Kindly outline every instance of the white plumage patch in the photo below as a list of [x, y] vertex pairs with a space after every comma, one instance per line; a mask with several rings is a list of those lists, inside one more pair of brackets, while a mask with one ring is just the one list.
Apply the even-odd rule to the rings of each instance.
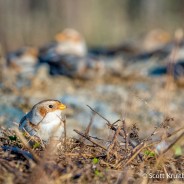
[[63, 134], [64, 128], [62, 118], [61, 110], [57, 110], [52, 112], [47, 113], [45, 117], [44, 117], [42, 121], [39, 125], [38, 135], [44, 140], [46, 141], [51, 137], [56, 137], [57, 139], [61, 138], [62, 134]]

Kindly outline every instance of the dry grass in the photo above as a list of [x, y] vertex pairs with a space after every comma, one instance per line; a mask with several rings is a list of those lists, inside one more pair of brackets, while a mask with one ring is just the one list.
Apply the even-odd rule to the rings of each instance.
[[[128, 128], [125, 120], [117, 120], [116, 122], [112, 123], [89, 106], [93, 113], [98, 115], [106, 121], [107, 126], [106, 128], [111, 130], [111, 137], [110, 135], [107, 141], [102, 138], [90, 136], [90, 128], [93, 121], [92, 117], [86, 131], [74, 130], [79, 136], [79, 138], [72, 138], [66, 137], [59, 141], [52, 141], [44, 147], [42, 145], [40, 141], [35, 138], [31, 138], [27, 135], [21, 133], [16, 130], [5, 129], [1, 128], [0, 141], [0, 170], [1, 174], [0, 179], [0, 183], [119, 183], [141, 183], [164, 182], [166, 183], [171, 181], [178, 182], [183, 180], [182, 178], [176, 179], [174, 176], [180, 177], [184, 168], [183, 145], [182, 139], [184, 134], [184, 127], [175, 130], [171, 127], [175, 120], [171, 118], [166, 118], [159, 126], [154, 128], [151, 134], [143, 139], [140, 139], [139, 134], [139, 129], [135, 124]], [[159, 149], [159, 144], [161, 147], [161, 142], [167, 144]], [[173, 174], [173, 178], [169, 178], [169, 174]], [[156, 178], [151, 178], [151, 176], [159, 176]]]

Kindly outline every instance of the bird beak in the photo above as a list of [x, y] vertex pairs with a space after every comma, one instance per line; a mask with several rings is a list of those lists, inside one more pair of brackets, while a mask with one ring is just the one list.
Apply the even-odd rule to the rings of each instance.
[[60, 110], [63, 110], [67, 108], [66, 105], [65, 105], [61, 103], [62, 104], [58, 104], [60, 105], [58, 106]]

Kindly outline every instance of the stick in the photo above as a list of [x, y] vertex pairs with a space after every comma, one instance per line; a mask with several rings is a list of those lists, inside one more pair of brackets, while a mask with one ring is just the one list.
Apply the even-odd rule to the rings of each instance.
[[[114, 127], [114, 124], [118, 122], [118, 121], [122, 121], [120, 120], [115, 121], [112, 125], [109, 120], [108, 120], [96, 111], [91, 107], [88, 105], [87, 105], [91, 110], [102, 118], [107, 122], [107, 125], [111, 130], [116, 131], [117, 129], [118, 128]], [[119, 135], [122, 136], [125, 140], [125, 136], [120, 130]], [[134, 148], [135, 148], [134, 144], [130, 141], [132, 140], [129, 140], [129, 144]]]
[[88, 105], [86, 106], [89, 107], [93, 112], [97, 114], [109, 124], [111, 124], [109, 120], [108, 120], [96, 111]]
[[90, 119], [90, 121], [86, 129], [85, 134], [86, 135], [88, 135], [90, 130], [91, 126], [92, 125], [95, 114], [93, 112], [93, 114]]
[[[119, 121], [121, 120], [119, 120], [115, 121], [112, 125], [111, 122], [104, 117], [96, 111], [91, 107], [88, 105], [86, 106], [89, 107], [92, 111], [98, 115], [107, 122], [107, 124], [110, 128], [111, 129], [115, 131], [118, 129], [114, 127], [114, 123], [115, 124]], [[119, 134], [124, 138], [124, 135], [120, 132]]]
[[[140, 152], [140, 150], [141, 152], [143, 148], [144, 149], [146, 145], [145, 144], [144, 142], [143, 144], [138, 147], [134, 152], [132, 156], [127, 160], [123, 166], [124, 167], [132, 161]], [[120, 167], [122, 161], [124, 161], [124, 159], [121, 159], [116, 166], [116, 170], [119, 166]]]
[[127, 134], [127, 129], [125, 120], [122, 120], [123, 125], [123, 129], [125, 137], [125, 149], [128, 150], [129, 136], [128, 132]]
[[66, 152], [66, 146], [67, 148], [66, 141], [67, 143], [66, 136], [67, 138], [66, 125], [66, 116], [63, 121], [64, 127], [64, 149]]
[[99, 148], [100, 146], [103, 150], [107, 151], [107, 149], [94, 141], [88, 136], [85, 135], [77, 130], [74, 129], [75, 132], [81, 136], [85, 138], [89, 141], [98, 146]]
[[[90, 137], [88, 136], [90, 128], [93, 122], [94, 112], [90, 119], [90, 121], [86, 129], [84, 134], [85, 136], [86, 138], [87, 136]], [[85, 138], [83, 137], [80, 138], [81, 146], [80, 152], [81, 156], [84, 150], [84, 144]]]
[[177, 142], [184, 136], [184, 132], [171, 144], [170, 144], [168, 148], [163, 151], [163, 155], [165, 153], [177, 143], [175, 142]]
[[115, 132], [114, 136], [111, 143], [108, 148], [107, 153], [108, 156], [109, 154], [113, 148], [115, 144], [115, 143], [117, 140], [117, 136], [118, 136], [120, 131], [122, 127], [123, 126], [119, 126]]
[[32, 155], [33, 156], [36, 163], [39, 163], [41, 159], [40, 158], [40, 157], [35, 154], [35, 153], [30, 147], [26, 140], [23, 136], [16, 127], [15, 129], [14, 129], [17, 135], [20, 139], [22, 143], [25, 147], [27, 150], [28, 148], [28, 150]]

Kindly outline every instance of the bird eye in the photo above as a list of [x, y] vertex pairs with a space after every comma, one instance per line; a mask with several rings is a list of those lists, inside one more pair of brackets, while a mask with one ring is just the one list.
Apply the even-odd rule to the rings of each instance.
[[53, 108], [53, 105], [49, 105], [49, 108]]

